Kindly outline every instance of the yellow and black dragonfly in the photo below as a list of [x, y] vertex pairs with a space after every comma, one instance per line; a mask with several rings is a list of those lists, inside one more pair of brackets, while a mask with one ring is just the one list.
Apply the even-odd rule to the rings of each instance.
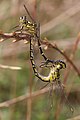
[[[21, 31], [21, 35], [24, 31], [27, 31], [25, 32], [31, 36], [30, 39], [30, 58], [32, 66], [35, 76], [39, 78], [40, 80], [49, 84], [50, 82], [51, 86], [53, 86], [55, 82], [57, 86], [58, 85], [61, 89], [62, 90], [64, 90], [64, 88], [60, 80], [60, 70], [66, 68], [66, 63], [64, 61], [60, 60], [51, 60], [47, 58], [43, 51], [41, 47], [40, 38], [40, 23], [38, 23], [33, 19], [28, 10], [26, 6], [24, 4], [24, 7], [26, 11], [31, 19], [31, 21], [28, 21], [26, 16], [24, 16], [20, 17], [19, 21], [19, 25], [15, 27], [19, 27], [19, 29], [15, 31]], [[34, 41], [37, 41], [38, 42], [38, 46], [41, 54], [43, 57], [45, 61], [39, 66], [42, 67], [47, 67], [49, 69], [49, 73], [48, 76], [44, 76], [39, 73], [36, 67], [36, 64], [34, 58], [33, 45]], [[68, 102], [68, 103], [70, 107], [69, 101], [67, 99], [66, 95], [64, 95], [66, 99]], [[73, 111], [73, 109], [71, 106], [71, 111]]]

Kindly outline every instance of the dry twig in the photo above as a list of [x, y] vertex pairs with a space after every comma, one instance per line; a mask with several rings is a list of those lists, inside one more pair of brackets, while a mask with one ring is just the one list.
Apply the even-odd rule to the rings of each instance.
[[[17, 97], [10, 100], [8, 100], [4, 102], [0, 103], [0, 108], [3, 108], [8, 107], [12, 105], [18, 103], [16, 102], [20, 102], [27, 99], [36, 98], [34, 97], [39, 96], [49, 91], [49, 88], [46, 88], [39, 90], [33, 93], [28, 94]], [[53, 91], [55, 88], [54, 86]]]
[[25, 40], [26, 38], [26, 41], [29, 41], [31, 36], [28, 34], [22, 33], [21, 35], [21, 32], [17, 32], [9, 33], [4, 33], [0, 31], [0, 39], [1, 37], [0, 42], [2, 42], [8, 39], [13, 38], [14, 39], [13, 42], [17, 42], [21, 40]]
[[0, 68], [6, 69], [17, 70], [21, 70], [22, 68], [21, 67], [13, 66], [4, 65], [0, 64]]

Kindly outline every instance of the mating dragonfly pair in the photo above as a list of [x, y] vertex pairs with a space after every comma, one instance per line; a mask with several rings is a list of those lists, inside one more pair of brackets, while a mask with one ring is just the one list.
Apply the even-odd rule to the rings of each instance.
[[[26, 30], [26, 33], [30, 35], [30, 58], [34, 72], [35, 76], [36, 76], [41, 80], [45, 82], [53, 83], [55, 81], [59, 81], [60, 84], [59, 77], [60, 79], [60, 70], [64, 68], [66, 68], [66, 66], [65, 62], [61, 60], [58, 60], [54, 61], [56, 60], [51, 60], [47, 58], [43, 51], [41, 47], [40, 38], [40, 24], [35, 21], [34, 20], [31, 16], [29, 12], [28, 11], [28, 10], [24, 4], [24, 6], [28, 14], [32, 21], [28, 21], [26, 16], [24, 16], [20, 17], [19, 24], [17, 27], [19, 27], [19, 29], [15, 31], [21, 31], [22, 34], [24, 30], [25, 32]], [[36, 66], [35, 59], [34, 61], [34, 57], [33, 46], [35, 45], [33, 45], [36, 40], [38, 42], [38, 46], [41, 54], [43, 57], [45, 61], [39, 66], [42, 67], [46, 67], [50, 69], [49, 74], [46, 78], [46, 76], [42, 76], [42, 75], [38, 73]]]
[[[30, 58], [32, 66], [35, 76], [36, 76], [41, 80], [44, 82], [50, 83], [53, 87], [53, 85], [55, 82], [57, 86], [58, 85], [62, 90], [64, 88], [63, 85], [62, 86], [60, 79], [59, 81], [60, 75], [60, 70], [66, 68], [66, 65], [64, 61], [60, 60], [51, 60], [47, 58], [43, 51], [41, 47], [40, 38], [40, 24], [38, 23], [33, 19], [25, 5], [24, 6], [24, 7], [29, 16], [31, 20], [32, 21], [28, 21], [26, 16], [24, 16], [20, 17], [19, 24], [17, 27], [20, 28], [14, 32], [20, 31], [21, 33], [22, 34], [25, 30], [26, 34], [29, 34], [30, 38]], [[40, 52], [40, 53], [44, 59], [44, 62], [39, 66], [41, 67], [45, 67], [49, 68], [49, 72], [48, 76], [44, 76], [39, 73], [36, 67], [36, 64], [34, 58], [34, 49], [33, 51], [34, 47], [33, 48], [34, 44], [35, 41], [37, 41]], [[72, 107], [71, 110], [73, 110]]]

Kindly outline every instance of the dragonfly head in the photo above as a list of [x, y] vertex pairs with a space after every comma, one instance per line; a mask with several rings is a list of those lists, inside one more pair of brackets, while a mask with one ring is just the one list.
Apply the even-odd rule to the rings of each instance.
[[35, 35], [37, 26], [36, 27], [36, 23], [29, 21], [28, 21], [26, 16], [22, 16], [21, 18], [20, 16], [19, 25], [21, 29], [21, 30], [25, 30], [27, 32], [32, 35]]
[[26, 25], [28, 21], [26, 17], [27, 16], [21, 16], [19, 19], [20, 26], [22, 26]]
[[49, 68], [52, 67], [56, 67], [58, 69], [62, 69], [66, 68], [66, 66], [65, 62], [61, 60], [59, 60], [53, 61], [55, 60], [52, 61], [48, 62], [50, 61], [42, 62], [43, 63], [39, 66], [41, 67], [45, 67]]
[[57, 67], [58, 70], [66, 68], [66, 63], [64, 61], [60, 60], [56, 61], [53, 65], [53, 66]]

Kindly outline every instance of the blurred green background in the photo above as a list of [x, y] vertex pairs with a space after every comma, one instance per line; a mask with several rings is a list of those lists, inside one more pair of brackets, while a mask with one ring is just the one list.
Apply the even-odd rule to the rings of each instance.
[[[42, 38], [46, 37], [52, 43], [56, 42], [56, 43], [60, 49], [64, 49], [65, 50], [67, 55], [70, 56], [72, 49], [73, 46], [77, 38], [78, 34], [80, 31], [80, 9], [76, 10], [79, 4], [80, 4], [80, 0], [49, 0], [0, 0], [0, 30], [4, 32], [10, 32], [15, 31], [11, 28], [19, 24], [19, 17], [25, 15], [26, 15], [30, 21], [30, 19], [25, 10], [23, 6], [25, 4], [27, 7], [29, 11], [35, 20], [40, 22], [41, 26], [41, 36]], [[41, 89], [44, 84], [44, 83], [40, 81], [35, 77], [31, 66], [29, 54], [29, 44], [26, 45], [21, 41], [17, 43], [12, 43], [12, 40], [7, 40], [1, 43], [0, 44], [0, 64], [7, 65], [23, 67], [22, 68], [21, 70], [16, 70], [4, 69], [0, 68], [0, 103], [22, 95], [24, 95], [30, 92], [31, 91], [36, 91]], [[59, 98], [57, 98], [54, 94], [53, 103], [53, 107], [51, 110], [50, 106], [50, 102], [51, 98], [49, 94], [49, 92], [44, 94], [44, 95], [37, 96], [33, 99], [25, 100], [12, 105], [7, 108], [6, 107], [0, 108], [0, 120], [66, 120], [69, 118], [76, 116], [80, 114], [80, 79], [77, 75], [75, 71], [72, 69], [70, 69], [66, 84], [67, 87], [70, 92], [69, 99], [70, 103], [74, 108], [74, 113], [72, 114], [67, 104], [63, 104], [63, 107], [61, 107], [59, 113], [58, 110]], [[49, 57], [47, 58], [56, 59], [61, 59], [66, 60], [58, 52], [50, 48], [49, 48], [43, 52]], [[75, 57], [73, 61], [77, 68], [80, 70], [80, 44], [78, 44], [78, 48], [75, 54]], [[39, 53], [38, 47], [35, 47], [35, 59], [38, 66], [43, 60], [41, 56]], [[61, 76], [61, 80], [64, 81], [66, 69], [62, 71]], [[40, 73], [45, 75], [48, 71], [43, 69], [39, 69], [39, 66], [38, 69]], [[65, 18], [64, 13], [70, 9], [73, 8], [73, 11], [68, 11], [70, 12], [65, 15], [70, 17], [66, 18], [68, 19], [63, 19]], [[76, 13], [70, 16], [70, 13], [74, 13], [75, 12]], [[61, 18], [62, 22], [59, 22]], [[53, 23], [49, 22], [53, 21]], [[45, 32], [44, 30], [45, 27]]]

